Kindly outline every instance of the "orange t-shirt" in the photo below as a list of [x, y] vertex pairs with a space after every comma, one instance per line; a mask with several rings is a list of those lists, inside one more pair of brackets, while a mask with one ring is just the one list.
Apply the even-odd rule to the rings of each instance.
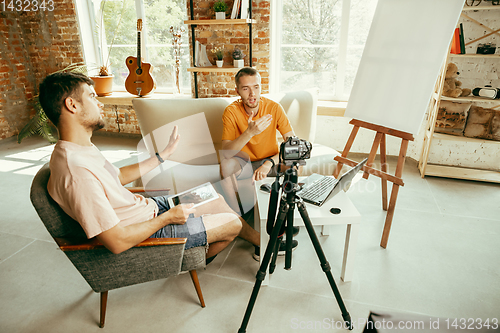
[[[279, 148], [276, 136], [276, 129], [283, 135], [293, 130], [286, 115], [281, 105], [265, 97], [260, 97], [259, 110], [257, 114], [252, 120], [256, 120], [268, 114], [272, 115], [272, 120], [271, 125], [266, 128], [263, 132], [251, 138], [249, 142], [245, 145], [241, 151], [247, 153], [251, 161], [257, 161], [278, 154]], [[234, 140], [240, 136], [248, 127], [248, 116], [240, 99], [227, 106], [222, 116], [223, 124], [223, 129], [222, 140]]]

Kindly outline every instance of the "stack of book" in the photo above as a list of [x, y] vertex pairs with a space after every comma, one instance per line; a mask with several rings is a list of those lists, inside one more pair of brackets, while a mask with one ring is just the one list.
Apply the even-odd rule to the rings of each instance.
[[233, 8], [232, 10], [231, 19], [245, 19], [249, 18], [249, 0], [234, 0]]
[[454, 32], [450, 53], [455, 54], [465, 54], [465, 47], [463, 31], [463, 25], [461, 22], [459, 28], [456, 28]]

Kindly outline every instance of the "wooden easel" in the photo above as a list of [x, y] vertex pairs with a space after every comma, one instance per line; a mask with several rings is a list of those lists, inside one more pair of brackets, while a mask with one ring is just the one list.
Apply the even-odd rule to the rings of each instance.
[[[376, 135], [367, 162], [363, 168], [364, 173], [363, 178], [367, 179], [370, 174], [380, 177], [382, 182], [382, 207], [387, 212], [385, 224], [381, 240], [380, 246], [386, 248], [396, 204], [399, 186], [404, 186], [404, 182], [401, 178], [408, 146], [408, 141], [414, 141], [413, 135], [409, 133], [392, 129], [385, 127], [354, 119], [349, 122], [354, 126], [347, 142], [341, 156], [334, 157], [338, 163], [333, 175], [337, 178], [342, 168], [343, 164], [354, 166], [357, 162], [346, 158], [349, 152], [360, 127], [376, 131]], [[389, 175], [386, 160], [386, 135], [394, 136], [402, 139], [395, 175]], [[380, 154], [381, 170], [376, 169], [371, 166], [375, 159], [379, 146], [380, 148]], [[387, 205], [387, 180], [393, 183], [389, 205]]]

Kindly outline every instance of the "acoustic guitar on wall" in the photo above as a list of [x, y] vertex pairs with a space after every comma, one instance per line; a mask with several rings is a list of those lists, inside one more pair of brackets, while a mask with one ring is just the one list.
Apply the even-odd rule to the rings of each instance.
[[125, 82], [126, 89], [129, 93], [140, 96], [146, 95], [152, 92], [156, 87], [156, 83], [151, 74], [152, 69], [152, 65], [141, 61], [141, 41], [142, 19], [137, 19], [137, 57], [129, 56], [126, 60], [126, 65], [129, 71], [129, 74]]

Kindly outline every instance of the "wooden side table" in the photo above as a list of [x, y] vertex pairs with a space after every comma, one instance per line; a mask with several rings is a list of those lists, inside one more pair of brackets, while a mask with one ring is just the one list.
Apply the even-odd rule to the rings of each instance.
[[[345, 192], [342, 191], [320, 207], [306, 203], [306, 209], [313, 225], [322, 225], [322, 235], [328, 235], [330, 225], [346, 224], [347, 226], [343, 260], [341, 272], [341, 278], [344, 282], [352, 280], [359, 227], [361, 220], [361, 216], [353, 204], [347, 196]], [[262, 261], [265, 250], [269, 241], [269, 236], [266, 230], [268, 207], [270, 194], [260, 190], [260, 186], [264, 183], [273, 183], [275, 178], [267, 178], [263, 180], [255, 182], [254, 187], [256, 198], [256, 208], [254, 213], [255, 223], [255, 227], [260, 233], [260, 241], [261, 255], [260, 260]], [[294, 226], [304, 226], [303, 221], [297, 209], [295, 209], [294, 216]], [[329, 210], [333, 207], [337, 207], [341, 209], [340, 214], [332, 214]], [[263, 285], [269, 285], [269, 274], [266, 275]], [[306, 177], [299, 177], [299, 181], [304, 178]]]

